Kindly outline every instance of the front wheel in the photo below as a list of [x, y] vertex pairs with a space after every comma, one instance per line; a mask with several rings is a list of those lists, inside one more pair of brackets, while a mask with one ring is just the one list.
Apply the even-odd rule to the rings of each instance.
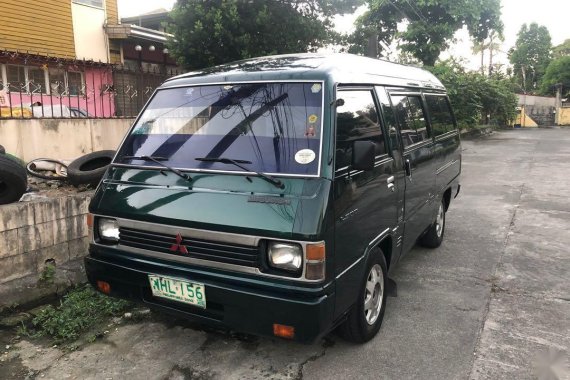
[[445, 206], [443, 198], [439, 205], [438, 211], [435, 219], [423, 236], [420, 239], [420, 244], [425, 247], [430, 248], [436, 248], [440, 246], [443, 240], [445, 229]]
[[341, 332], [344, 338], [355, 343], [363, 343], [368, 341], [376, 335], [381, 326], [383, 320], [386, 304], [387, 293], [386, 289], [387, 283], [387, 270], [385, 260], [382, 251], [376, 250], [370, 254], [367, 265], [366, 274], [361, 285], [359, 295], [356, 303], [353, 307], [344, 323], [341, 327]]

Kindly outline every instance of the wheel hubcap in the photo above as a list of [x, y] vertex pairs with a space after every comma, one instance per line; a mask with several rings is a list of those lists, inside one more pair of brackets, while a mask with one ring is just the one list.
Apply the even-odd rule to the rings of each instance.
[[438, 212], [436, 219], [436, 232], [438, 237], [441, 237], [443, 230], [444, 220], [444, 216], [443, 205], [440, 204]]
[[366, 321], [369, 325], [373, 325], [378, 318], [382, 306], [384, 289], [384, 281], [382, 269], [377, 263], [371, 269], [368, 275], [365, 288], [364, 307], [364, 312]]

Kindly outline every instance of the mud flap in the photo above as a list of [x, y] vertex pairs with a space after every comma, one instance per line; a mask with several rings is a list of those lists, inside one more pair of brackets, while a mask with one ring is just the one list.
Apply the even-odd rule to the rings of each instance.
[[393, 297], [397, 297], [397, 284], [393, 279], [389, 278], [388, 277], [387, 284], [387, 288], [388, 296]]

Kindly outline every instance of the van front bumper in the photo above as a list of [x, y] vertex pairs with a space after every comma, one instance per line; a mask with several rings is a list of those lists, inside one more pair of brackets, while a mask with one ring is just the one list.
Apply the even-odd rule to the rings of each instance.
[[[295, 327], [294, 340], [305, 343], [312, 343], [331, 330], [334, 307], [334, 293], [328, 293], [324, 290], [307, 289], [305, 293], [297, 287], [285, 284], [272, 283], [266, 279], [261, 280], [241, 279], [232, 274], [209, 273], [202, 268], [191, 268], [168, 262], [152, 261], [131, 257], [95, 254], [92, 253], [84, 259], [88, 281], [97, 289], [97, 281], [107, 281], [111, 287], [111, 296], [142, 302], [153, 308], [211, 326], [231, 329], [236, 331], [266, 336], [274, 336], [273, 323]], [[155, 274], [180, 278], [205, 284], [207, 309], [154, 297], [151, 292], [148, 274]]]

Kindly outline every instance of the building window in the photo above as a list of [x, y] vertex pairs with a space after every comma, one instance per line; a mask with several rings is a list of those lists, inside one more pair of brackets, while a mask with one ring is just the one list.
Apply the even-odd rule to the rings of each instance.
[[67, 88], [70, 94], [70, 95], [75, 96], [81, 95], [83, 92], [83, 78], [82, 73], [78, 72], [67, 72]]
[[35, 94], [46, 93], [45, 88], [45, 73], [43, 69], [36, 67], [27, 67], [28, 77], [28, 92]]
[[73, 3], [91, 6], [99, 8], [103, 8], [103, 0], [73, 0]]
[[6, 65], [6, 73], [8, 88], [10, 92], [27, 92], [26, 87], [25, 71], [25, 67], [23, 66], [10, 65]]
[[30, 66], [10, 65], [5, 65], [6, 81], [10, 92], [20, 92], [38, 94], [46, 94], [46, 73], [42, 68]]
[[57, 96], [77, 96], [83, 94], [83, 74], [80, 72], [68, 72], [57, 69], [51, 69], [49, 72], [49, 76], [50, 94]]

